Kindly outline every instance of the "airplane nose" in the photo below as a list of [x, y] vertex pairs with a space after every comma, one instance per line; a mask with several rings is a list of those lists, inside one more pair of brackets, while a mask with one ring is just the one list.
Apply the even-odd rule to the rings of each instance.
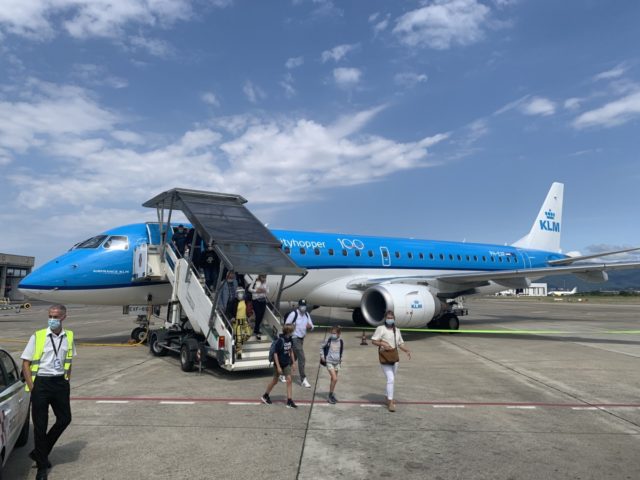
[[65, 286], [66, 282], [62, 269], [55, 262], [53, 265], [49, 264], [43, 266], [35, 270], [28, 275], [19, 283], [18, 288], [26, 297], [37, 299], [47, 299], [61, 287]]

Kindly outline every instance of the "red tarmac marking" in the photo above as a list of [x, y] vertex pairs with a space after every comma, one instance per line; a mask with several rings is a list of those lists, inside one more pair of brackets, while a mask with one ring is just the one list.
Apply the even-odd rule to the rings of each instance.
[[[558, 408], [591, 407], [602, 408], [628, 407], [635, 408], [640, 408], [640, 403], [555, 403], [533, 402], [458, 402], [436, 401], [396, 401], [397, 404], [408, 405], [424, 405], [428, 406], [439, 405], [472, 407], [495, 406], [499, 407], [518, 406], [528, 406]], [[71, 401], [114, 401], [118, 400], [125, 401], [155, 402], [168, 401], [185, 402], [208, 403], [222, 403], [237, 402], [250, 403], [258, 402], [260, 398], [232, 398], [210, 397], [148, 397], [144, 396], [136, 397], [126, 397], [80, 396], [78, 397], [71, 397]], [[356, 400], [340, 400], [340, 404], [353, 404], [362, 405], [366, 404], [375, 405], [382, 405], [384, 402], [379, 402]], [[296, 403], [303, 404], [310, 404], [314, 402], [303, 400], [296, 400]], [[313, 401], [318, 402], [324, 402], [325, 398], [321, 397]]]

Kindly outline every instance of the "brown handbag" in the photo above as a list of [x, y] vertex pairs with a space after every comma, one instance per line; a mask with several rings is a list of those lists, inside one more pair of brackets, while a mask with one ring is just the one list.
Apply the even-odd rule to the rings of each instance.
[[395, 326], [394, 327], [394, 342], [397, 346], [392, 350], [384, 350], [380, 347], [378, 353], [379, 355], [379, 362], [382, 364], [394, 364], [399, 362], [399, 355], [396, 337]]

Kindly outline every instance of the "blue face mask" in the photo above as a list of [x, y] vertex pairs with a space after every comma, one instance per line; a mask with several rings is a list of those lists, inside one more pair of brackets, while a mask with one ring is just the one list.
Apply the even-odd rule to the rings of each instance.
[[386, 325], [391, 327], [392, 326], [395, 324], [395, 320], [393, 319], [389, 319], [389, 318], [384, 320]]
[[338, 337], [338, 335], [336, 334], [331, 334], [330, 337], [331, 340], [336, 340]]
[[48, 325], [51, 330], [58, 330], [61, 326], [61, 322], [59, 319], [53, 318], [49, 318], [48, 321]]

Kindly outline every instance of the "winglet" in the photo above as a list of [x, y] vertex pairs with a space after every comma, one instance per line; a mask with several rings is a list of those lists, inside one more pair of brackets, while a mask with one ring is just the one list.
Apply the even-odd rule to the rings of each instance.
[[556, 182], [554, 182], [551, 187], [529, 233], [512, 245], [517, 247], [559, 252], [561, 251], [560, 246], [564, 184]]

